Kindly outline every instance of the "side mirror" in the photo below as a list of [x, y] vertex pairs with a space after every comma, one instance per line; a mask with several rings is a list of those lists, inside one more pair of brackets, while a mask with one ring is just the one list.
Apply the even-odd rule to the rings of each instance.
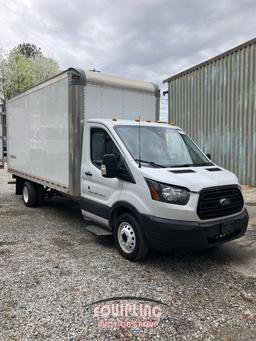
[[101, 173], [103, 177], [109, 178], [113, 178], [117, 177], [118, 173], [118, 165], [116, 156], [113, 154], [105, 154], [103, 158], [103, 162], [101, 166]]
[[206, 152], [206, 156], [211, 160], [211, 154], [207, 153]]

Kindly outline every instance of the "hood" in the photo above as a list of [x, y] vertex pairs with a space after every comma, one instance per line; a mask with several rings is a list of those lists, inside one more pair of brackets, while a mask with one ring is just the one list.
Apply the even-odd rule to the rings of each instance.
[[142, 167], [141, 171], [144, 177], [150, 179], [167, 184], [179, 186], [188, 188], [190, 191], [197, 192], [201, 191], [203, 188], [219, 186], [230, 185], [239, 185], [238, 180], [236, 176], [232, 173], [220, 167], [215, 165], [215, 166], [196, 167], [180, 168], [158, 168]]

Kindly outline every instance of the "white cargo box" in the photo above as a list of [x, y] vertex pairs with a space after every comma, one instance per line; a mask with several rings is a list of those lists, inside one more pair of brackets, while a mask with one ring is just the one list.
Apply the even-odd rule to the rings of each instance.
[[159, 112], [159, 91], [158, 87], [150, 83], [125, 79], [90, 71], [85, 72], [71, 68], [58, 75], [10, 99], [7, 103], [7, 129], [8, 151], [7, 159], [9, 172], [17, 176], [31, 180], [74, 196], [80, 196], [80, 171], [84, 122], [91, 118], [114, 118], [133, 119], [137, 118], [157, 120]]

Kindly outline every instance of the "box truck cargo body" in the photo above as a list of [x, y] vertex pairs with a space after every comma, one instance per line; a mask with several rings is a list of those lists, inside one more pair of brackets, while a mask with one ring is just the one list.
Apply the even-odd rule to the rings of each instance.
[[42, 184], [74, 196], [80, 196], [80, 172], [82, 149], [82, 139], [85, 120], [92, 118], [105, 118], [112, 117], [120, 119], [135, 118], [156, 120], [159, 112], [159, 90], [154, 84], [105, 75], [98, 72], [86, 72], [70, 69], [61, 74], [9, 100], [7, 105], [8, 109], [8, 165], [9, 171], [18, 176], [37, 181]]
[[16, 194], [21, 194], [25, 205], [31, 207], [40, 205], [46, 197], [58, 194], [67, 196], [79, 202], [84, 219], [94, 222], [86, 229], [98, 235], [113, 234], [117, 248], [124, 257], [131, 260], [138, 260], [146, 255], [150, 247], [168, 251], [183, 250], [193, 250], [217, 245], [240, 237], [246, 232], [248, 218], [239, 184], [235, 175], [213, 163], [179, 127], [158, 122], [159, 110], [159, 89], [154, 84], [110, 76], [91, 71], [85, 72], [71, 68], [58, 75], [9, 100], [7, 104], [8, 171], [16, 178]]

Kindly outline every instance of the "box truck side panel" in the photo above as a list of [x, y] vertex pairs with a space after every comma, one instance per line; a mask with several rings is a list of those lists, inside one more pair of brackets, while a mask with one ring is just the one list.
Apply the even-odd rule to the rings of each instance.
[[93, 85], [87, 85], [85, 89], [85, 119], [96, 118], [101, 118], [136, 119], [140, 116], [141, 120], [146, 120], [150, 119], [155, 122], [156, 118], [156, 103], [157, 99], [154, 93], [146, 93], [124, 89], [120, 89]]
[[139, 115], [141, 120], [150, 120], [154, 121], [157, 119], [156, 114], [156, 103], [157, 99], [154, 93], [150, 94], [150, 93], [137, 92], [128, 90], [124, 90], [124, 109], [123, 118], [126, 119], [137, 119]]
[[87, 85], [85, 89], [85, 119], [96, 118], [111, 118], [113, 117], [122, 118], [123, 114], [123, 90], [119, 89], [103, 88], [105, 87], [92, 85]]
[[68, 75], [66, 74], [59, 79], [45, 83], [11, 99], [8, 103], [8, 165], [9, 171], [17, 171], [63, 186], [68, 187], [69, 183], [69, 142], [68, 119]]
[[119, 77], [116, 77], [88, 71], [86, 74], [85, 101], [85, 119], [98, 118], [136, 119], [140, 116], [141, 120], [150, 120], [154, 121], [158, 119], [159, 111], [159, 89], [153, 85], [154, 84], [138, 81], [134, 81]]

